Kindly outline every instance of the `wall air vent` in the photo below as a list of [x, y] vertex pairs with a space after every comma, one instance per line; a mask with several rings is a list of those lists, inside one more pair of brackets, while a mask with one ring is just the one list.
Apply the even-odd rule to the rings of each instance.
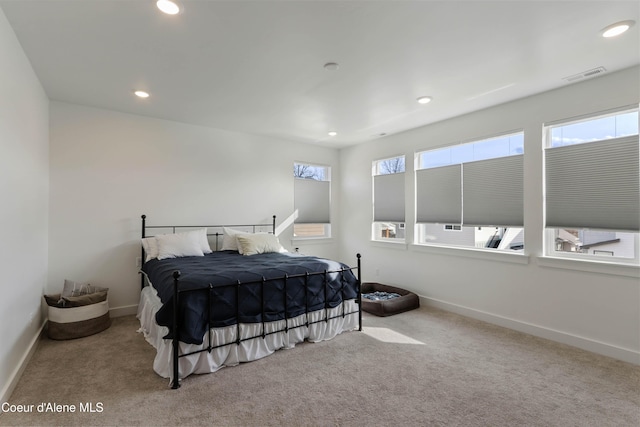
[[568, 82], [573, 82], [588, 78], [597, 76], [606, 72], [606, 69], [601, 66], [596, 68], [585, 71], [562, 79]]

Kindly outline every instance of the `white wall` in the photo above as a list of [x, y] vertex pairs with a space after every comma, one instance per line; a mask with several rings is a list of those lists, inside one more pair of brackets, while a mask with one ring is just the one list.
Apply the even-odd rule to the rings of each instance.
[[[50, 266], [47, 291], [60, 291], [65, 278], [110, 288], [109, 301], [115, 315], [135, 312], [139, 297], [139, 281], [135, 261], [140, 254], [140, 214], [147, 214], [148, 225], [183, 224], [217, 224], [269, 222], [275, 213], [280, 223], [293, 213], [293, 162], [303, 161], [332, 166], [334, 180], [339, 180], [338, 151], [320, 146], [296, 144], [289, 142], [58, 102], [52, 102], [50, 114], [51, 163], [50, 246]], [[291, 244], [292, 229], [288, 228], [280, 237], [286, 248], [299, 247], [305, 252], [336, 258], [338, 254], [336, 242], [306, 247], [301, 243]], [[333, 203], [332, 216], [337, 219], [338, 203]], [[334, 185], [334, 200], [339, 200], [339, 193]], [[334, 230], [340, 229], [336, 220]]]
[[[402, 286], [418, 293], [431, 303], [440, 307], [640, 364], [640, 285], [637, 268], [594, 267], [574, 262], [554, 262], [543, 258], [543, 226], [542, 123], [639, 103], [640, 69], [636, 67], [566, 87], [342, 150], [340, 159], [342, 175], [341, 188], [341, 249], [343, 256], [358, 251], [363, 254], [363, 279]], [[461, 250], [426, 249], [415, 245], [396, 245], [370, 241], [372, 192], [371, 163], [375, 160], [403, 154], [407, 157], [406, 191], [407, 235], [412, 236], [415, 213], [413, 161], [414, 153], [428, 148], [470, 140], [518, 129], [525, 129], [525, 242], [527, 257], [486, 254]]]
[[3, 12], [0, 10], [0, 221], [3, 235], [0, 239], [0, 262], [2, 298], [0, 298], [0, 384], [0, 402], [5, 401], [14, 386], [24, 361], [33, 348], [42, 325], [41, 304], [43, 289], [47, 278], [48, 154], [48, 99]]

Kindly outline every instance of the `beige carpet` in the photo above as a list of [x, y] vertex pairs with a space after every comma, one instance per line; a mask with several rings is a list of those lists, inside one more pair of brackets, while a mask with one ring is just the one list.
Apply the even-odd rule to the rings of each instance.
[[[5, 413], [0, 416], [0, 425], [106, 425], [327, 426], [640, 426], [640, 367], [434, 309], [422, 309], [386, 318], [365, 315], [365, 332], [345, 333], [328, 342], [298, 345], [294, 350], [283, 350], [265, 359], [222, 370], [213, 374], [188, 377], [178, 391], [169, 389], [167, 380], [158, 377], [152, 370], [154, 351], [137, 331], [137, 320], [132, 316], [114, 319], [111, 329], [91, 337], [62, 342], [43, 339], [10, 400], [11, 404], [34, 405], [34, 413]], [[76, 413], [37, 413], [39, 403], [75, 405]], [[85, 411], [90, 408], [101, 412], [80, 412], [81, 402]]]

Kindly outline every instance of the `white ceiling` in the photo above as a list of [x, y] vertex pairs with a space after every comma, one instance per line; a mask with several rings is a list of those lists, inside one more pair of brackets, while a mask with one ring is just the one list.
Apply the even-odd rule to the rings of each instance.
[[[0, 0], [2, 8], [50, 99], [211, 127], [340, 147], [388, 135], [569, 84], [562, 78], [603, 65], [609, 73], [640, 63], [640, 24], [616, 39], [603, 39], [599, 31], [613, 22], [632, 19], [640, 22], [640, 1], [361, 1], [269, 1], [194, 1], [182, 0], [183, 12], [175, 16], [163, 15], [155, 6], [155, 0]], [[147, 90], [152, 96], [144, 101], [132, 95], [135, 89]], [[433, 96], [431, 104], [421, 105], [414, 100], [421, 95]], [[322, 67], [327, 62], [339, 62], [339, 70], [329, 72]], [[332, 130], [339, 133], [334, 138], [326, 135]]]

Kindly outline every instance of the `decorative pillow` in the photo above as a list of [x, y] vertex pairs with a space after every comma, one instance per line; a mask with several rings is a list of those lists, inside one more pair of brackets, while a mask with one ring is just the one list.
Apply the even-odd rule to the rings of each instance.
[[222, 246], [221, 250], [228, 250], [239, 251], [238, 242], [237, 244], [236, 236], [239, 234], [248, 234], [244, 231], [243, 231], [227, 227], [223, 227], [223, 237]]
[[252, 255], [264, 253], [279, 252], [286, 252], [275, 235], [263, 233], [259, 233], [257, 234], [237, 234], [236, 237], [240, 253], [244, 255]]
[[192, 232], [187, 232], [181, 233], [159, 235], [155, 237], [158, 245], [158, 260], [187, 256], [204, 256], [204, 253], [202, 249], [202, 239], [201, 234]]
[[62, 300], [60, 292], [59, 294], [45, 295], [44, 294], [44, 298], [48, 306], [58, 307], [60, 303], [61, 304]]
[[146, 257], [144, 262], [147, 262], [158, 257], [158, 247], [156, 237], [148, 237], [142, 239], [142, 245], [144, 249]]
[[43, 296], [48, 306], [63, 308], [85, 306], [105, 301], [107, 299], [108, 289], [104, 288], [98, 288], [103, 290], [100, 290], [90, 293], [77, 296], [70, 296], [62, 297], [61, 294], [45, 295]]
[[100, 291], [92, 293], [78, 296], [62, 297], [63, 307], [76, 307], [94, 304], [102, 302], [107, 299], [107, 291]]

